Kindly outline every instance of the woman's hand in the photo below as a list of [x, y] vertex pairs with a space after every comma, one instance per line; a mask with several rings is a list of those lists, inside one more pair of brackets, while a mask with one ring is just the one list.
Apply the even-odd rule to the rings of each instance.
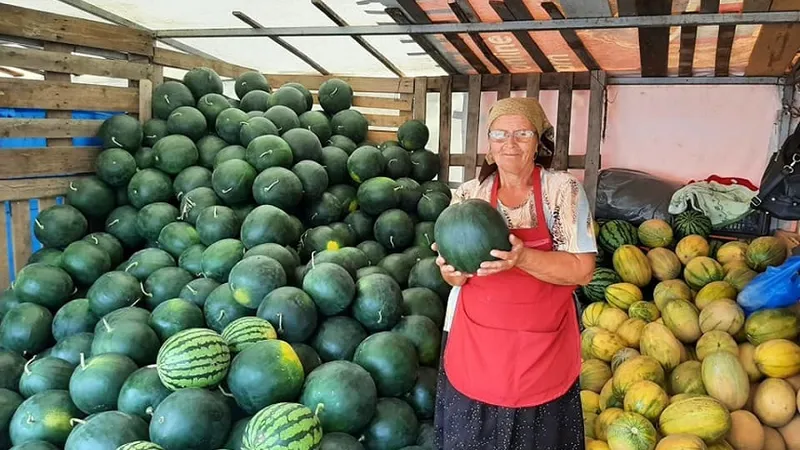
[[471, 275], [465, 275], [458, 271], [452, 266], [446, 263], [443, 257], [438, 252], [438, 248], [436, 243], [433, 243], [431, 247], [432, 250], [437, 252], [436, 264], [439, 266], [440, 272], [444, 280], [450, 285], [455, 287], [463, 285]]
[[486, 276], [491, 275], [508, 270], [516, 266], [519, 262], [522, 256], [525, 247], [522, 241], [513, 234], [509, 234], [509, 240], [512, 246], [511, 251], [492, 250], [490, 254], [499, 259], [496, 261], [484, 261], [477, 273], [478, 276]]

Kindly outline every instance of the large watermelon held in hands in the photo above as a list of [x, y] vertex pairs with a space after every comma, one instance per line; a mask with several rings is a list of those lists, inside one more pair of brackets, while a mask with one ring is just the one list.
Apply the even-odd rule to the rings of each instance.
[[509, 236], [510, 232], [506, 223], [501, 214], [487, 202], [479, 199], [470, 199], [463, 202], [452, 205], [446, 208], [436, 220], [434, 230], [434, 239], [442, 256], [446, 262], [462, 273], [469, 274], [477, 272], [482, 262], [496, 260], [489, 253], [493, 250], [509, 251], [511, 247]]

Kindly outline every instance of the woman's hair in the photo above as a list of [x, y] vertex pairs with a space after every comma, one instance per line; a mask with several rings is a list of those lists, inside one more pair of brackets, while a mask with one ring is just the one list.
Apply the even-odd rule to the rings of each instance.
[[[538, 150], [534, 156], [536, 164], [546, 168], [551, 168], [553, 159], [555, 145], [551, 139], [547, 136], [544, 136], [538, 139]], [[484, 158], [478, 177], [479, 184], [485, 180], [497, 170], [497, 166], [496, 163], [490, 163]]]

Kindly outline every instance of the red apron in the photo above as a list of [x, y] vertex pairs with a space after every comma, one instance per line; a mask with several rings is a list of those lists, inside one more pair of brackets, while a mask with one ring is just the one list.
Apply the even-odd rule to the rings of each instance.
[[[444, 366], [448, 379], [454, 388], [468, 397], [491, 405], [515, 408], [536, 406], [560, 397], [573, 386], [580, 373], [580, 335], [573, 295], [576, 286], [562, 286], [544, 282], [516, 267], [494, 275], [471, 277], [461, 288], [444, 355]], [[552, 251], [552, 240], [543, 211], [541, 189], [540, 169], [537, 165], [532, 176], [537, 219], [537, 228], [511, 229], [512, 233], [523, 241], [525, 246], [543, 251]], [[491, 204], [496, 208], [499, 177], [497, 173], [492, 189]]]

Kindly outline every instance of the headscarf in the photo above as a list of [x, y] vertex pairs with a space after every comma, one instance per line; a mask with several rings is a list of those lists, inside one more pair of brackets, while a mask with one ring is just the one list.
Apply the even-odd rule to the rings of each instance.
[[[504, 115], [519, 115], [527, 118], [533, 126], [539, 137], [539, 148], [536, 154], [538, 164], [548, 168], [551, 164], [554, 147], [554, 129], [547, 117], [538, 99], [523, 97], [510, 97], [497, 101], [490, 109], [488, 115], [489, 128], [497, 118]], [[497, 165], [488, 159], [483, 162], [479, 176], [481, 182], [497, 170]]]

